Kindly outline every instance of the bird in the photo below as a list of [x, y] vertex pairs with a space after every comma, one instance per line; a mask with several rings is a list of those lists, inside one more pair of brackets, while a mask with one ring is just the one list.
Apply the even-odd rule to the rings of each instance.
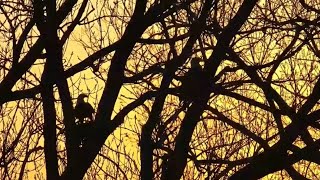
[[33, 16], [36, 26], [40, 33], [43, 33], [45, 31], [45, 27], [46, 17], [44, 11], [44, 4], [43, 0], [32, 0], [31, 2], [33, 3], [34, 13], [33, 11]]
[[90, 121], [88, 122], [93, 121], [93, 113], [95, 112], [93, 107], [92, 107], [90, 103], [86, 102], [85, 102], [84, 98], [88, 97], [88, 95], [86, 94], [80, 94], [77, 99], [77, 102], [75, 108], [75, 116], [77, 120], [78, 118], [78, 124], [82, 124], [85, 123], [85, 119], [87, 119]]
[[196, 57], [191, 59], [191, 67], [189, 71], [181, 78], [181, 85], [178, 89], [179, 94], [180, 104], [183, 105], [189, 104], [197, 100], [197, 97], [199, 97], [199, 93], [201, 93], [203, 89], [204, 87], [205, 89], [205, 84], [204, 80], [205, 76], [204, 69], [203, 71], [201, 64], [200, 66], [200, 61], [202, 61], [202, 59], [198, 57]]

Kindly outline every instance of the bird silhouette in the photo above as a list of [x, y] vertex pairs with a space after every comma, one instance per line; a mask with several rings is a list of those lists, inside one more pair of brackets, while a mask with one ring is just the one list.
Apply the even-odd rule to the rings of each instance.
[[83, 99], [89, 96], [85, 94], [80, 94], [77, 99], [77, 102], [75, 108], [75, 116], [77, 120], [78, 118], [78, 124], [82, 124], [86, 122], [85, 120], [92, 121], [93, 121], [93, 116], [94, 110], [92, 106], [87, 102]]
[[191, 67], [189, 71], [181, 78], [181, 85], [178, 89], [179, 94], [180, 104], [183, 105], [189, 104], [197, 100], [197, 99], [205, 86], [204, 77], [205, 79], [205, 74], [200, 64], [201, 58], [196, 57], [191, 60]]

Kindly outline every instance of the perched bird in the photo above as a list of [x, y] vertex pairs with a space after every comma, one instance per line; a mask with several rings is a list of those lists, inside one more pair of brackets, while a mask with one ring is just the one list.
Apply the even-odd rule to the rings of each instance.
[[83, 99], [89, 96], [85, 94], [80, 94], [77, 99], [77, 102], [75, 108], [75, 116], [77, 120], [78, 118], [78, 124], [82, 124], [84, 123], [86, 118], [90, 121], [93, 121], [93, 116], [94, 110], [92, 106], [87, 102]]
[[34, 21], [35, 19], [36, 26], [40, 33], [43, 33], [45, 31], [45, 27], [46, 17], [44, 11], [44, 4], [43, 0], [34, 0], [30, 1], [33, 3], [33, 9], [34, 7], [33, 15]]
[[189, 71], [181, 78], [181, 86], [179, 87], [180, 101], [183, 104], [189, 104], [197, 99], [197, 98], [199, 94], [203, 89], [205, 85], [204, 82], [205, 74], [200, 64], [201, 58], [193, 58], [191, 61], [191, 67]]

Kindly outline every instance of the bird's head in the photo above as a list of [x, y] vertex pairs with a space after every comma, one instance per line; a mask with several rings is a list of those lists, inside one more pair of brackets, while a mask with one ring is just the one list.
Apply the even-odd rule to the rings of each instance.
[[83, 93], [79, 95], [77, 99], [77, 105], [79, 103], [84, 102], [84, 98], [88, 97], [88, 95]]
[[192, 58], [191, 61], [191, 68], [200, 67], [201, 69], [200, 61], [201, 63], [202, 59], [198, 57], [194, 57], [196, 58]]

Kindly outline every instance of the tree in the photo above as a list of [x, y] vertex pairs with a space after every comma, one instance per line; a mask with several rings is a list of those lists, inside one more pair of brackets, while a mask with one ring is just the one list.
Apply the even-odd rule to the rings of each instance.
[[[145, 179], [244, 179], [273, 178], [313, 179], [318, 177], [319, 137], [319, 112], [320, 86], [318, 62], [319, 54], [319, 4], [315, 1], [259, 1], [255, 0], [229, 1], [215, 0], [143, 1], [77, 1], [73, 0], [55, 1], [44, 0], [22, 1], [5, 1], [0, 1], [1, 65], [0, 99], [1, 109], [0, 141], [2, 145], [0, 163], [0, 175], [2, 179]], [[186, 107], [180, 103], [180, 79], [190, 70], [190, 60], [194, 58], [201, 58], [204, 75], [199, 80], [204, 87], [195, 102]], [[94, 121], [85, 141], [79, 146], [74, 128], [76, 126], [74, 108], [78, 94], [87, 93], [95, 110]]]

